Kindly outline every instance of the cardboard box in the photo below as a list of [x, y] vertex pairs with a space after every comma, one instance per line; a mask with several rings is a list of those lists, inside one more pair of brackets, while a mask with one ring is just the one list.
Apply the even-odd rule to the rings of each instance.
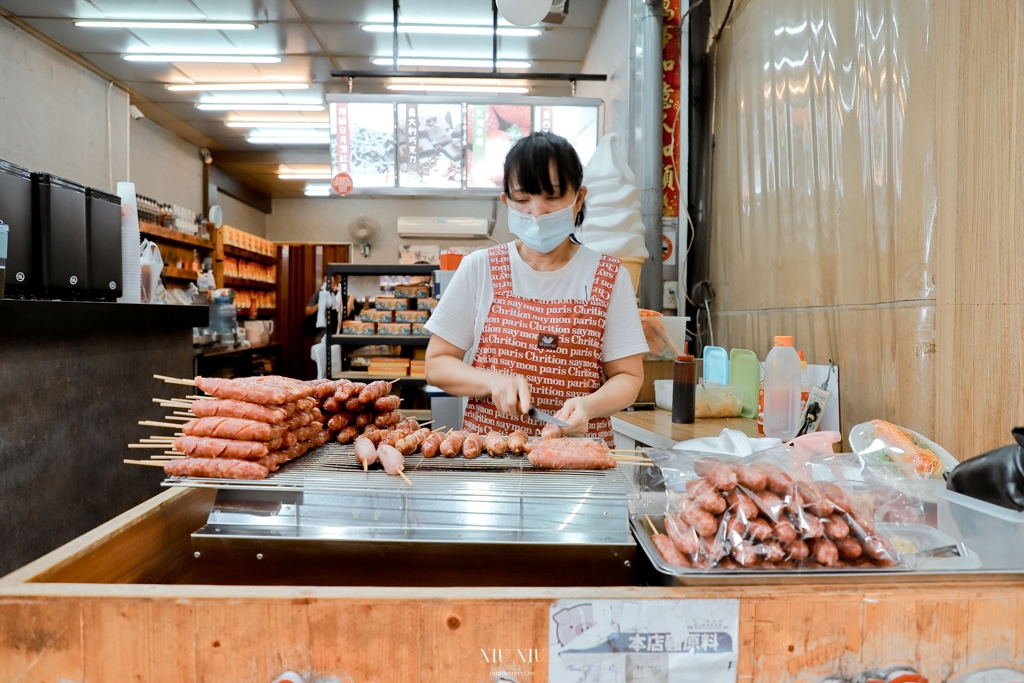
[[409, 306], [410, 300], [405, 298], [385, 297], [377, 297], [375, 300], [375, 308], [378, 310], [390, 311], [403, 310], [407, 310], [411, 307]]
[[417, 323], [421, 324], [426, 322], [429, 317], [429, 312], [425, 310], [409, 310], [405, 311], [395, 311], [395, 323]]
[[392, 311], [388, 310], [363, 309], [360, 313], [360, 320], [364, 322], [381, 323], [390, 323], [394, 322], [394, 315]]
[[411, 336], [411, 326], [407, 323], [381, 323], [377, 325], [377, 334], [383, 336]]
[[376, 325], [374, 322], [352, 321], [344, 321], [342, 325], [342, 334], [349, 335], [374, 335], [376, 332]]

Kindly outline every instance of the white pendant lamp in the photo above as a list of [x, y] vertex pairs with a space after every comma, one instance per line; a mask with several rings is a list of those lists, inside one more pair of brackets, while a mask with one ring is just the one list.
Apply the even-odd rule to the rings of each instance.
[[501, 15], [510, 23], [516, 26], [531, 26], [537, 24], [549, 13], [551, 6], [551, 0], [496, 0], [497, 8]]

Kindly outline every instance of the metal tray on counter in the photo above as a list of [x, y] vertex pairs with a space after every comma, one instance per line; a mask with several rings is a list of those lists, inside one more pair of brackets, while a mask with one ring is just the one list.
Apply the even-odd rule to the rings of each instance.
[[649, 516], [659, 532], [664, 533], [664, 515], [631, 514], [630, 523], [634, 536], [665, 585], [703, 586], [714, 585], [760, 585], [821, 583], [826, 584], [841, 584], [862, 581], [889, 582], [931, 582], [948, 581], [959, 574], [968, 574], [973, 578], [1006, 579], [1006, 573], [990, 573], [982, 571], [979, 556], [965, 547], [961, 565], [944, 560], [943, 569], [915, 568], [908, 566], [899, 566], [891, 568], [770, 570], [748, 569], [712, 569], [708, 570], [688, 569], [672, 565], [666, 562], [654, 544], [644, 519]]

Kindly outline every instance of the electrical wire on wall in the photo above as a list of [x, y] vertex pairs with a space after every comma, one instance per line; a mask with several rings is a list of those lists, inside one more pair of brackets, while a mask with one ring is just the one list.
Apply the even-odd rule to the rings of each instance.
[[114, 82], [110, 80], [106, 95], [106, 125], [107, 147], [108, 177], [108, 190], [113, 193], [115, 189], [112, 165], [112, 139], [111, 122], [110, 99], [111, 92]]

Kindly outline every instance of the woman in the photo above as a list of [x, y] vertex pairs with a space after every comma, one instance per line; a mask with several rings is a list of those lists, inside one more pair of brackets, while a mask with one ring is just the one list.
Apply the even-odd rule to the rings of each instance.
[[433, 334], [426, 352], [427, 381], [453, 395], [472, 397], [465, 412], [464, 429], [482, 433], [495, 430], [506, 434], [517, 428], [536, 435], [543, 424], [523, 415], [533, 405], [569, 424], [565, 435], [598, 437], [613, 442], [608, 416], [634, 403], [643, 380], [642, 358], [648, 349], [641, 326], [630, 278], [618, 259], [587, 249], [572, 238], [584, 220], [587, 189], [582, 185], [583, 171], [578, 155], [566, 139], [547, 133], [535, 133], [518, 141], [505, 158], [503, 203], [508, 207], [509, 230], [519, 239], [470, 254], [462, 262], [426, 327]]

